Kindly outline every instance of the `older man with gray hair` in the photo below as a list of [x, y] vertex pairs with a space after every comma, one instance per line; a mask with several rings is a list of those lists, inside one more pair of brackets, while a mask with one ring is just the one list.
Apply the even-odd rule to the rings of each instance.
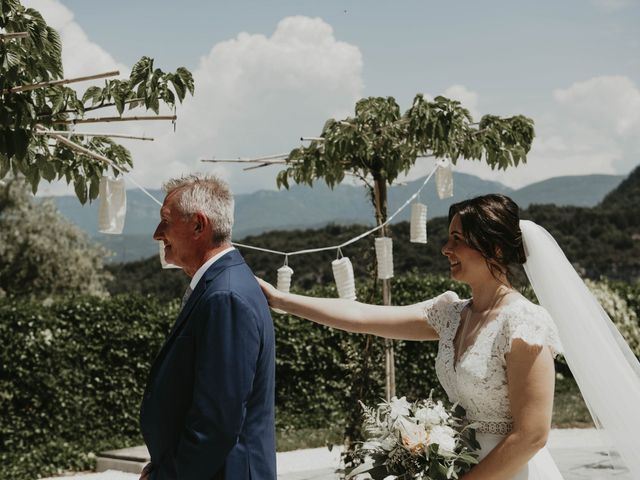
[[226, 183], [214, 176], [191, 175], [183, 178], [170, 180], [164, 186], [166, 196], [160, 212], [161, 220], [152, 238], [163, 242], [166, 260], [182, 268], [191, 278], [179, 315], [152, 367], [142, 403], [140, 417], [141, 428], [152, 462], [145, 467], [140, 479], [221, 480], [276, 480], [274, 408], [275, 373], [275, 350], [273, 324], [265, 298], [250, 269], [231, 244], [233, 220], [233, 197]]

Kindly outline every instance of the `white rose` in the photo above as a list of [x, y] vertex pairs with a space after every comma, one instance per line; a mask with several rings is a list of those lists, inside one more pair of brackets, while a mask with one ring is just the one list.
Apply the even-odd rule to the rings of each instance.
[[435, 411], [439, 416], [442, 421], [446, 421], [449, 417], [450, 416], [447, 412], [444, 406], [441, 401], [438, 401], [437, 404], [433, 408]]
[[402, 420], [399, 426], [401, 434], [402, 441], [405, 447], [412, 451], [422, 450], [424, 447], [428, 445], [429, 440], [429, 436], [423, 425], [413, 423], [407, 420]]
[[438, 453], [440, 454], [453, 453], [456, 447], [455, 432], [452, 428], [445, 426], [436, 426], [431, 429], [430, 436], [430, 443], [439, 444]]
[[432, 408], [423, 407], [415, 412], [415, 416], [418, 421], [426, 425], [439, 425], [441, 422], [441, 416], [439, 412]]
[[411, 405], [410, 403], [406, 401], [406, 397], [403, 396], [399, 399], [393, 396], [389, 404], [391, 409], [389, 415], [392, 420], [394, 420], [400, 416], [407, 416], [411, 413], [409, 409]]

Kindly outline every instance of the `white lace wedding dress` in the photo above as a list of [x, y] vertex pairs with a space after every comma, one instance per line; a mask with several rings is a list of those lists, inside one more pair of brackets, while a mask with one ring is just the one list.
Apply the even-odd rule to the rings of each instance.
[[[512, 422], [507, 383], [505, 354], [510, 351], [512, 341], [517, 338], [533, 345], [547, 345], [554, 356], [562, 350], [556, 327], [546, 310], [522, 297], [517, 298], [501, 308], [495, 317], [482, 327], [475, 340], [461, 355], [455, 365], [454, 338], [461, 320], [461, 312], [469, 301], [459, 299], [456, 293], [450, 291], [424, 303], [424, 314], [427, 321], [439, 334], [439, 343], [436, 361], [436, 373], [451, 402], [458, 402], [466, 411], [469, 419], [481, 424], [477, 431], [477, 438], [481, 446], [480, 459], [484, 458], [512, 430]], [[561, 475], [547, 448], [542, 448], [512, 480], [563, 480]]]

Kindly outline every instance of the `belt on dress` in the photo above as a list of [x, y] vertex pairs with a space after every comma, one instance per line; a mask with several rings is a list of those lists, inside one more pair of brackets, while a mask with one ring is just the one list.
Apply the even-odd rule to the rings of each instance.
[[470, 420], [472, 425], [475, 429], [476, 433], [488, 434], [505, 435], [509, 434], [513, 429], [513, 423], [510, 421], [492, 421], [474, 420]]

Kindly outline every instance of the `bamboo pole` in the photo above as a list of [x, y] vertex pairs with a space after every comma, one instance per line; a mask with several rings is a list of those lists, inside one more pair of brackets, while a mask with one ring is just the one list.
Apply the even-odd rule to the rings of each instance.
[[55, 139], [59, 142], [65, 145], [90, 157], [103, 162], [112, 167], [117, 169], [121, 171], [114, 163], [113, 161], [107, 158], [69, 140], [63, 136], [58, 134], [52, 134], [51, 137]]
[[326, 140], [322, 137], [300, 137], [300, 140], [303, 141], [324, 141]]
[[123, 117], [103, 117], [84, 119], [62, 120], [58, 120], [51, 122], [54, 124], [66, 124], [64, 125], [72, 124], [101, 123], [130, 121], [157, 120], [170, 120], [174, 121], [178, 118], [175, 115], [171, 116], [162, 116], [158, 115], [156, 116], [145, 116]]
[[11, 32], [13, 33], [8, 33], [0, 34], [0, 41], [2, 41], [10, 39], [22, 38], [26, 38], [29, 36], [28, 32]]
[[28, 85], [9, 88], [2, 91], [2, 94], [17, 93], [55, 85], [62, 85], [71, 83], [75, 83], [88, 80], [104, 78], [119, 75], [120, 71], [113, 71], [104, 73], [88, 76], [57, 80]]
[[283, 153], [281, 154], [277, 154], [255, 157], [246, 157], [215, 159], [201, 159], [201, 162], [209, 162], [213, 163], [218, 162], [234, 162], [232, 163], [241, 162], [261, 162], [266, 160], [279, 159], [283, 159], [289, 156], [289, 153]]
[[100, 133], [78, 132], [68, 131], [52, 130], [47, 131], [39, 131], [35, 133], [38, 135], [43, 135], [50, 136], [54, 135], [73, 136], [89, 136], [96, 137], [96, 136], [112, 138], [119, 138], [140, 140], [149, 141], [154, 141], [154, 138], [150, 137], [111, 133]]

